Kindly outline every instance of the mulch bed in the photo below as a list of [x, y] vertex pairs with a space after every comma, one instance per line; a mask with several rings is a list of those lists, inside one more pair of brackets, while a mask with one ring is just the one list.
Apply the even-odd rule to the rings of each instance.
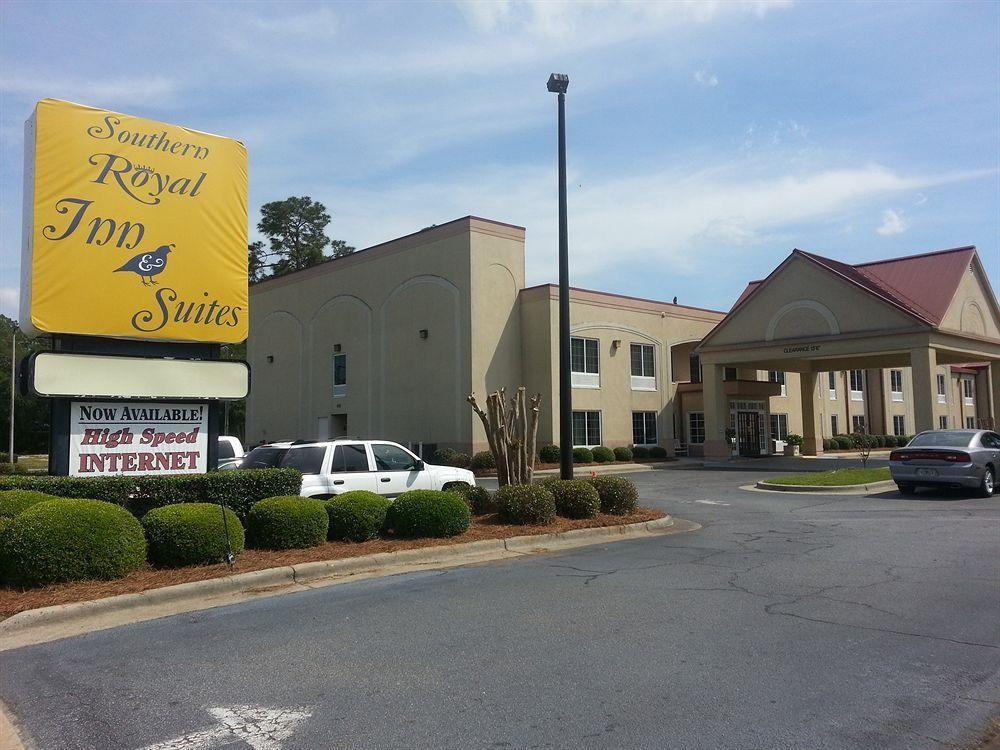
[[[616, 461], [580, 463], [573, 462], [574, 470], [585, 468], [589, 469], [593, 467], [624, 466], [632, 464], [655, 464], [671, 462], [677, 462], [676, 458], [665, 457], [665, 458], [634, 459], [626, 461]], [[534, 466], [534, 471], [557, 469], [561, 468], [560, 463], [545, 463], [537, 462]], [[475, 472], [477, 477], [496, 477], [496, 469], [493, 470], [484, 470]]]
[[25, 591], [4, 587], [0, 589], [0, 620], [19, 612], [47, 606], [92, 600], [167, 586], [300, 563], [341, 559], [379, 553], [438, 546], [446, 546], [468, 542], [644, 522], [664, 517], [665, 513], [640, 507], [635, 514], [624, 516], [602, 514], [592, 519], [573, 520], [559, 517], [551, 524], [543, 526], [521, 526], [501, 523], [495, 515], [475, 517], [469, 531], [451, 538], [379, 539], [361, 543], [329, 542], [307, 549], [275, 551], [248, 549], [239, 555], [232, 569], [223, 564], [170, 569], [157, 569], [148, 565], [122, 579], [111, 581], [89, 581], [57, 584]]

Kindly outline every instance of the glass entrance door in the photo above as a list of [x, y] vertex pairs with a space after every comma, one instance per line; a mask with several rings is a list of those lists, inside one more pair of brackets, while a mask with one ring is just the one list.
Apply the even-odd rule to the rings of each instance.
[[760, 442], [761, 434], [761, 416], [759, 412], [737, 411], [737, 435], [739, 455], [752, 457], [761, 456]]

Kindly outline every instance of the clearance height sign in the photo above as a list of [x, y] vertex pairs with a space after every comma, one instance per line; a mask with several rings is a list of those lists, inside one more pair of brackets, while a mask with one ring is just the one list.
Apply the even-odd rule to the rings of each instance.
[[207, 470], [208, 430], [207, 406], [203, 404], [177, 403], [80, 401], [71, 404], [69, 473], [73, 476], [203, 473]]
[[25, 214], [21, 319], [42, 332], [156, 340], [232, 343], [248, 338], [247, 225], [247, 153], [241, 142], [172, 125], [51, 99], [41, 100], [26, 125]]

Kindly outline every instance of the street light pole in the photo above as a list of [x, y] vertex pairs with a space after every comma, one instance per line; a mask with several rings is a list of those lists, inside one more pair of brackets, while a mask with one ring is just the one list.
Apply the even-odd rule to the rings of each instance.
[[546, 86], [549, 92], [558, 94], [558, 170], [559, 192], [559, 333], [560, 475], [562, 479], [573, 479], [573, 462], [572, 391], [570, 363], [570, 315], [566, 168], [565, 97], [570, 78], [564, 74], [551, 74]]
[[17, 327], [12, 325], [11, 376], [10, 411], [9, 450], [8, 460], [13, 467], [14, 461], [14, 423], [16, 383], [16, 339]]

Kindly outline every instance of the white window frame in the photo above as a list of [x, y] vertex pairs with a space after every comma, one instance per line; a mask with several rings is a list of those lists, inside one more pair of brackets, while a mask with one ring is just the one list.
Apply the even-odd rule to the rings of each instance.
[[576, 414], [584, 414], [584, 429], [585, 437], [589, 438], [591, 433], [590, 426], [591, 415], [596, 415], [597, 423], [597, 433], [598, 441], [595, 443], [590, 443], [576, 444], [574, 435], [574, 448], [580, 447], [591, 448], [596, 447], [602, 444], [603, 436], [602, 414], [600, 410], [573, 410], [573, 432], [575, 433]]
[[[770, 413], [768, 424], [771, 439], [778, 440], [784, 442], [789, 433], [788, 424], [788, 413]], [[778, 430], [774, 429], [777, 424]]]
[[834, 371], [828, 372], [828, 392], [829, 400], [833, 401], [837, 400], [836, 375]]
[[[342, 398], [347, 396], [347, 365], [346, 361], [347, 357], [346, 353], [335, 353], [332, 355], [333, 381], [332, 394], [334, 398]], [[337, 362], [338, 358], [343, 358], [344, 378], [344, 383], [337, 383]]]
[[946, 375], [939, 373], [937, 375], [937, 402], [943, 404], [947, 404], [947, 382]]
[[[688, 444], [703, 444], [707, 437], [705, 428], [704, 413], [703, 411], [693, 411], [688, 413], [686, 423], [687, 434], [688, 440]], [[694, 439], [695, 435], [692, 426], [692, 418], [696, 416], [700, 418], [700, 423], [701, 440], [697, 441]]]
[[[632, 427], [633, 437], [633, 445], [640, 446], [654, 446], [658, 444], [658, 428], [656, 415], [655, 411], [645, 410], [647, 411], [633, 411], [632, 414], [633, 423]], [[643, 415], [643, 426], [642, 430], [644, 441], [640, 442], [635, 442], [635, 417], [640, 414]], [[648, 422], [647, 415], [652, 415], [653, 440], [649, 440], [649, 435], [647, 429]]]
[[780, 397], [787, 397], [786, 373], [783, 371], [768, 371], [768, 380], [772, 382], [780, 384]]
[[962, 379], [963, 387], [962, 385], [963, 393], [963, 405], [968, 406], [974, 406], [975, 388], [974, 379], [966, 377]]
[[[891, 400], [894, 402], [904, 402], [903, 389], [903, 374], [901, 370], [892, 369], [894, 370], [890, 370], [890, 380]], [[905, 434], [903, 433], [895, 433], [898, 434]]]
[[947, 415], [939, 415], [939, 424], [938, 429], [943, 430], [948, 429], [948, 419], [949, 419]]
[[839, 429], [839, 416], [835, 414], [830, 415], [831, 427], [831, 437], [835, 436], [840, 434]]
[[[850, 401], [859, 402], [863, 401], [864, 383], [864, 374], [863, 370], [851, 370], [849, 375], [850, 385]], [[855, 390], [855, 385], [861, 386]], [[855, 373], [857, 373], [857, 378], [855, 378]]]
[[[656, 347], [652, 344], [648, 344], [631, 342], [629, 355], [630, 361], [630, 384], [631, 390], [640, 391], [656, 391]], [[641, 374], [637, 375], [632, 371], [632, 347], [640, 347], [640, 364]], [[652, 371], [649, 373], [646, 372], [646, 361], [644, 354], [647, 347], [651, 353], [649, 361]]]
[[895, 436], [902, 436], [907, 434], [905, 430], [905, 415], [893, 415], [893, 428]]
[[865, 415], [852, 415], [851, 417], [852, 433], [867, 432], [867, 421]]
[[974, 416], [966, 416], [966, 429], [975, 429], [976, 425], [975, 423], [976, 419]]
[[[571, 338], [571, 354], [570, 361], [572, 388], [600, 389], [600, 341], [597, 339], [575, 336]], [[582, 341], [584, 349], [584, 371], [579, 371], [573, 370], [572, 357], [572, 349], [574, 341]], [[587, 349], [592, 344], [597, 353], [596, 368], [596, 372], [587, 371]]]

